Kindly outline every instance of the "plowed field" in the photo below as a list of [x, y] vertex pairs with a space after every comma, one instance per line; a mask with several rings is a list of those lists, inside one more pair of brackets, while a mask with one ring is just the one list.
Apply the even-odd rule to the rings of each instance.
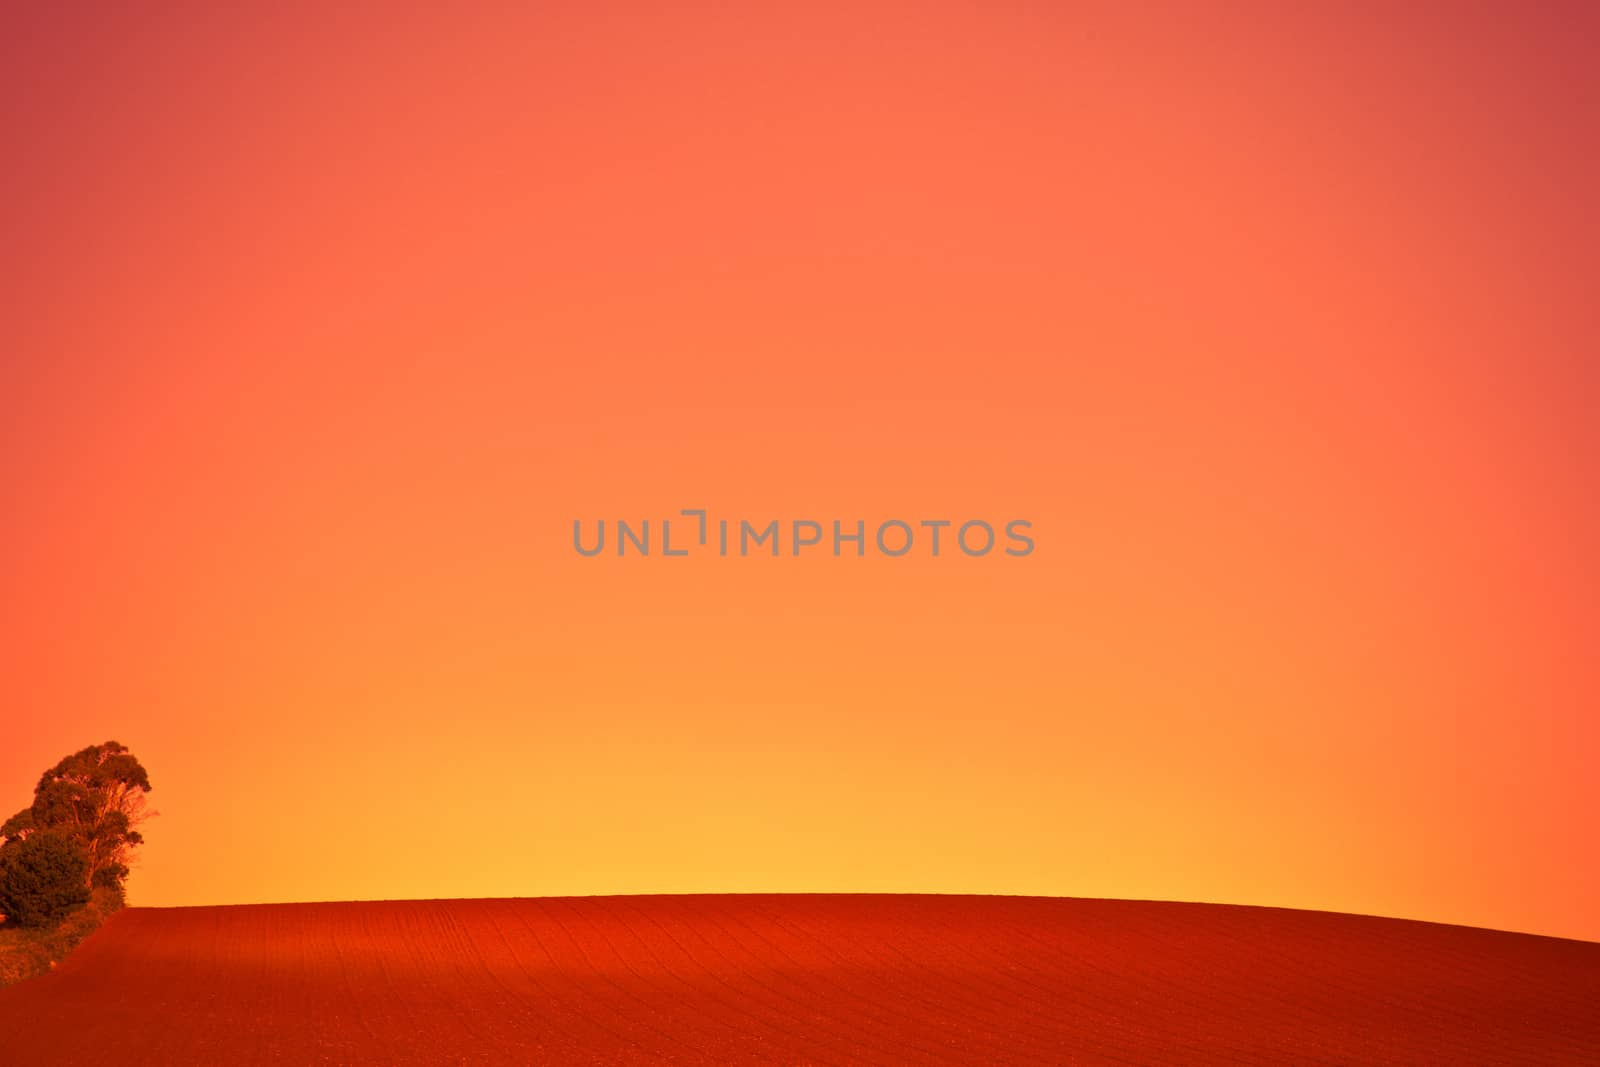
[[1600, 944], [1359, 916], [1213, 905], [1035, 898], [866, 895], [711, 895], [339, 903], [124, 910], [50, 974], [0, 991], [0, 1065], [146, 1065], [775, 1063], [784, 1064], [1600, 1063]]

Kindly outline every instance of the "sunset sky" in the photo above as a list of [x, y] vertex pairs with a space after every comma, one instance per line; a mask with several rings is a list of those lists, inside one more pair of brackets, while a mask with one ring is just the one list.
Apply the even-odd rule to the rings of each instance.
[[[0, 25], [0, 715], [0, 819], [27, 804], [38, 773], [68, 751], [115, 737], [144, 759], [158, 811], [129, 890], [138, 905], [412, 897], [772, 890], [983, 892], [1223, 901], [1385, 914], [1600, 939], [1600, 507], [1597, 13], [1591, 5], [1173, 5], [1136, 14], [1115, 5], [843, 4], [663, 5], [579, 3], [397, 11], [395, 5], [11, 5]], [[686, 507], [737, 520], [1030, 519], [1031, 556], [579, 557], [571, 523], [665, 518]]]

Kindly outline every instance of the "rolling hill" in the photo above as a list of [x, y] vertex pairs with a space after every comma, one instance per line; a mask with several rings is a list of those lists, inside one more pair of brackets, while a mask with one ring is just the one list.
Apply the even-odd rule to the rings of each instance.
[[124, 910], [51, 973], [0, 992], [0, 1065], [143, 1065], [772, 1063], [777, 1064], [1600, 1063], [1600, 944], [1410, 921], [1253, 907], [1054, 898], [872, 895], [708, 895], [333, 903]]

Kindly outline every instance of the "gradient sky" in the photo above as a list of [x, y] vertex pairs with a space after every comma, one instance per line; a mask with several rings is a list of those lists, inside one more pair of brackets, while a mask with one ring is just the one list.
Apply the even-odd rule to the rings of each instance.
[[[116, 737], [144, 758], [158, 810], [130, 896], [143, 905], [356, 898], [753, 890], [972, 891], [1208, 900], [1370, 912], [1600, 939], [1597, 397], [1597, 20], [1592, 5], [1177, 5], [1138, 14], [1103, 6], [942, 4], [570, 5], [397, 12], [392, 5], [12, 5], [0, 34], [0, 676], [6, 680], [0, 815], [25, 805], [38, 772], [71, 749]], [[572, 519], [658, 518], [689, 506], [736, 518], [1030, 518], [1039, 548], [1030, 558], [581, 559], [570, 549]]]

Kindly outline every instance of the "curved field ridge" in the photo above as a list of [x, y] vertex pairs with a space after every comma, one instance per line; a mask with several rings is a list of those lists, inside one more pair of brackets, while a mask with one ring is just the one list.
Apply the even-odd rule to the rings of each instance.
[[1051, 898], [870, 895], [709, 895], [340, 903], [125, 910], [51, 974], [0, 992], [0, 1065], [78, 1065], [775, 1063], [782, 1064], [1600, 1063], [1600, 944], [1398, 920], [1250, 907]]

